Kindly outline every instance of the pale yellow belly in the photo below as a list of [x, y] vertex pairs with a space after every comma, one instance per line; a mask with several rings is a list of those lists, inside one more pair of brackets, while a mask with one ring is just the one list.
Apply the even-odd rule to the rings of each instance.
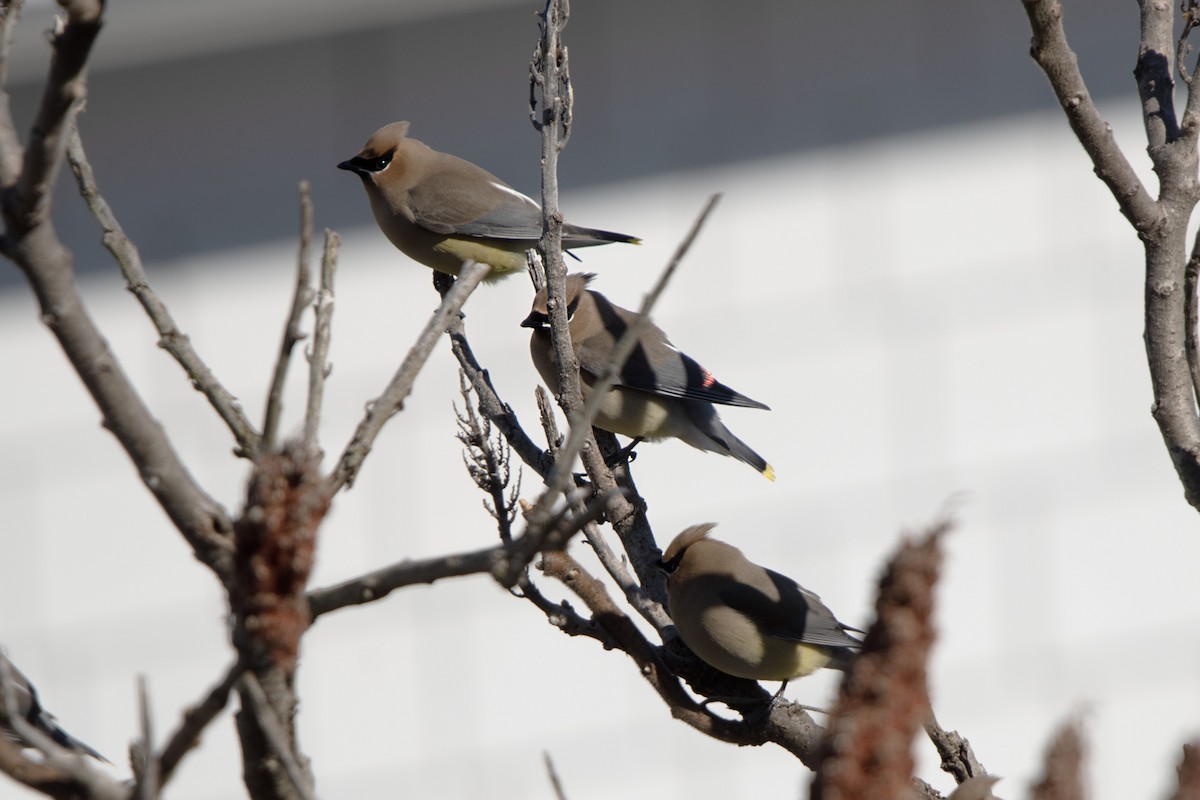
[[526, 269], [525, 248], [535, 246], [533, 242], [450, 237], [432, 232], [401, 217], [394, 216], [383, 203], [372, 200], [372, 209], [380, 228], [395, 247], [412, 259], [435, 270], [457, 276], [465, 259], [489, 265], [492, 269], [488, 280]]
[[677, 629], [687, 645], [705, 662], [727, 674], [755, 680], [783, 681], [807, 675], [827, 665], [831, 659], [828, 648], [786, 640], [764, 635], [741, 614], [727, 607], [715, 607], [703, 613], [689, 625], [687, 621], [676, 620]]
[[671, 406], [649, 393], [619, 388], [615, 388], [606, 392], [595, 420], [596, 427], [633, 438], [658, 439], [675, 435], [674, 430], [676, 426]]

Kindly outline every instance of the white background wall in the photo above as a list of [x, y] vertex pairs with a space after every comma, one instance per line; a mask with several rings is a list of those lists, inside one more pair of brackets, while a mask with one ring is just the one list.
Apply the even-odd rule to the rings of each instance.
[[[967, 735], [1008, 798], [1025, 796], [1046, 742], [1061, 721], [1081, 713], [1093, 747], [1089, 767], [1097, 800], [1165, 795], [1183, 741], [1196, 737], [1200, 707], [1196, 525], [1149, 414], [1150, 392], [1142, 345], [1141, 256], [1136, 239], [1054, 111], [950, 126], [563, 192], [568, 219], [643, 235], [645, 246], [586, 251], [583, 266], [600, 274], [596, 289], [635, 307], [710, 191], [725, 198], [655, 315], [676, 343], [734, 387], [773, 406], [771, 412], [729, 409], [724, 421], [777, 467], [774, 485], [741, 464], [672, 443], [641, 447], [634, 471], [661, 541], [693, 522], [718, 521], [718, 534], [817, 591], [848, 623], [868, 623], [873, 580], [904, 529], [918, 529], [952, 501], [960, 527], [948, 541], [931, 690], [942, 723]], [[778, 748], [731, 748], [673, 722], [625, 657], [564, 636], [482, 576], [402, 591], [372, 606], [329, 614], [305, 639], [301, 672], [301, 744], [314, 763], [320, 796], [551, 797], [540, 754], [551, 752], [570, 797], [803, 797], [810, 774]], [[134, 675], [148, 676], [160, 737], [229, 662], [220, 592], [148, 496], [18, 285], [0, 296], [0, 509], [0, 640], [69, 729], [120, 763], [135, 729]], [[321, 541], [314, 586], [326, 585], [397, 560], [486, 546], [495, 536], [461, 465], [450, 403], [458, 398], [453, 359], [444, 346], [435, 353], [404, 412], [385, 429], [356, 487], [336, 501]], [[150, 262], [151, 279], [203, 356], [257, 418], [290, 291], [295, 243], [280, 239], [238, 249]], [[349, 186], [364, 227], [343, 228], [332, 373], [322, 433], [331, 464], [370, 398], [378, 394], [436, 303], [427, 270], [405, 262], [370, 225], [365, 201]], [[83, 287], [90, 309], [200, 482], [235, 513], [247, 470], [201, 397], [188, 387], [112, 269], [89, 274]], [[480, 358], [532, 432], [534, 380], [522, 328], [531, 290], [519, 278], [480, 291], [467, 305], [467, 328]], [[184, 764], [170, 794], [183, 800], [242, 796], [235, 738], [227, 711]], [[1105, 108], [1134, 159], [1144, 159], [1132, 101]], [[810, 705], [830, 702], [836, 675], [796, 681], [787, 694]], [[949, 787], [922, 739], [922, 777]], [[293, 393], [288, 425], [299, 424], [299, 393]], [[340, 201], [318, 190], [317, 211]], [[0, 797], [29, 796], [6, 782]]]

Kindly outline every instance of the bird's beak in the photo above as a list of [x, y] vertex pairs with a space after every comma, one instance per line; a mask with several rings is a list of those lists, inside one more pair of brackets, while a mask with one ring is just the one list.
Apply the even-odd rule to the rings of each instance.
[[371, 172], [357, 155], [356, 157], [339, 163], [337, 166], [340, 169], [354, 172], [362, 176], [366, 176]]
[[521, 327], [532, 328], [540, 328], [544, 323], [544, 316], [537, 312], [531, 312], [521, 323]]

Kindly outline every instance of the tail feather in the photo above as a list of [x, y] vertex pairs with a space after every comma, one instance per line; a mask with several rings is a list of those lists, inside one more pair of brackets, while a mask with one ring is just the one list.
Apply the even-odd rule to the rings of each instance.
[[586, 228], [564, 223], [563, 230], [563, 247], [568, 249], [614, 243], [641, 244], [641, 239], [626, 234], [597, 229]]
[[689, 415], [699, 431], [708, 440], [704, 443], [688, 440], [690, 444], [702, 449], [723, 453], [751, 466], [771, 481], [775, 481], [775, 472], [772, 466], [761, 456], [736, 436], [723, 424], [712, 405], [708, 403], [695, 402], [688, 404]]

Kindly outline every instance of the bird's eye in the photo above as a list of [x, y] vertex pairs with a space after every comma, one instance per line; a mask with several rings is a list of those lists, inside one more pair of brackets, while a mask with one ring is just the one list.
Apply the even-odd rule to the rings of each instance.
[[372, 172], [379, 172], [385, 169], [391, 162], [393, 154], [390, 151], [389, 153], [370, 159], [364, 159], [366, 167]]

